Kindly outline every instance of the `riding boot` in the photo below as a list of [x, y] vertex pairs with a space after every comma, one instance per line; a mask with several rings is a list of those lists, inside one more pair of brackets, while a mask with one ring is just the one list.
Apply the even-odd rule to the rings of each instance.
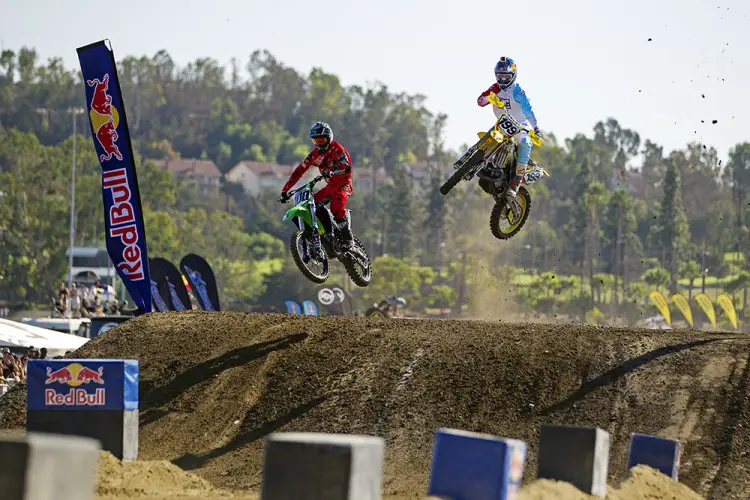
[[506, 193], [508, 197], [515, 198], [518, 192], [518, 189], [521, 183], [521, 179], [522, 179], [520, 175], [516, 175], [512, 181]]
[[344, 219], [335, 219], [335, 222], [339, 231], [339, 235], [342, 248], [342, 250], [347, 251], [351, 249], [353, 242], [353, 238], [351, 230], [351, 216], [348, 210]]

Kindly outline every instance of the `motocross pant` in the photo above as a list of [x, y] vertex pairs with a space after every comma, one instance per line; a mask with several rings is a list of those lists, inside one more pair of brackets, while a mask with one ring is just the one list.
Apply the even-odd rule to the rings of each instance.
[[341, 237], [346, 246], [350, 245], [352, 240], [350, 212], [346, 211], [346, 205], [352, 193], [352, 188], [350, 184], [344, 184], [343, 186], [328, 184], [314, 195], [315, 202], [320, 202], [326, 199], [330, 199], [330, 207], [335, 219], [334, 221], [341, 233]]
[[515, 137], [515, 140], [517, 147], [516, 176], [515, 181], [520, 181], [520, 177], [523, 176], [525, 169], [528, 164], [533, 144], [531, 140], [526, 132], [522, 132]]
[[340, 221], [346, 218], [346, 207], [348, 200], [352, 193], [352, 187], [348, 184], [344, 184], [343, 186], [328, 184], [314, 195], [314, 201], [318, 203], [326, 199], [330, 199], [330, 207], [335, 219]]

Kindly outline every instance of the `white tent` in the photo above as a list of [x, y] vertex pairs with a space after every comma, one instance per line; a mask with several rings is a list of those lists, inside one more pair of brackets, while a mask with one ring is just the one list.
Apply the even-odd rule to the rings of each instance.
[[48, 354], [48, 358], [59, 355], [64, 355], [66, 351], [71, 351], [80, 347], [88, 341], [88, 338], [78, 336], [59, 332], [16, 322], [0, 318], [0, 347], [19, 348], [27, 348], [33, 345], [36, 349], [47, 348]]

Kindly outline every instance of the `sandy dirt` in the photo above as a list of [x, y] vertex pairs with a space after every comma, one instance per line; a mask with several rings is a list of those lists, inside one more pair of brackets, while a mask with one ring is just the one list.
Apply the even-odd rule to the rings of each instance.
[[[750, 390], [750, 338], [742, 335], [615, 328], [474, 321], [374, 319], [347, 317], [315, 318], [261, 314], [188, 312], [151, 314], [131, 320], [85, 345], [73, 357], [128, 358], [140, 360], [140, 459], [168, 461], [222, 489], [255, 493], [260, 485], [264, 436], [275, 431], [312, 431], [379, 435], [387, 440], [384, 492], [388, 498], [425, 498], [434, 432], [442, 426], [523, 439], [530, 446], [523, 479], [528, 488], [548, 488], [550, 484], [534, 483], [539, 429], [544, 422], [598, 426], [611, 433], [609, 484], [614, 485], [627, 478], [626, 459], [631, 431], [681, 439], [683, 447], [680, 482], [706, 498], [750, 499]], [[0, 428], [16, 429], [25, 425], [25, 390], [13, 390], [0, 400]], [[667, 492], [646, 498], [671, 498]]]

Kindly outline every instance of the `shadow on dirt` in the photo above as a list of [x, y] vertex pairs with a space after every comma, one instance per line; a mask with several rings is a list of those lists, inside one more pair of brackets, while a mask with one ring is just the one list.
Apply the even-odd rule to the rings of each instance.
[[271, 421], [266, 422], [254, 429], [247, 431], [243, 431], [228, 443], [211, 451], [197, 455], [191, 454], [185, 454], [171, 461], [184, 470], [190, 470], [199, 468], [209, 461], [220, 456], [258, 440], [298, 418], [325, 401], [325, 396], [319, 396], [307, 402], [292, 409], [288, 412], [280, 417]]
[[169, 413], [168, 409], [154, 408], [164, 405], [175, 399], [192, 386], [205, 381], [227, 369], [233, 368], [264, 357], [272, 352], [282, 350], [306, 339], [308, 335], [304, 333], [300, 333], [273, 340], [262, 342], [230, 351], [218, 357], [196, 365], [181, 373], [168, 383], [151, 390], [148, 383], [142, 384], [142, 399], [145, 409], [140, 419], [140, 425], [146, 425], [155, 421]]
[[565, 399], [548, 407], [541, 410], [538, 414], [545, 416], [567, 408], [580, 401], [593, 391], [602, 387], [613, 383], [620, 378], [652, 361], [667, 355], [694, 348], [718, 341], [729, 340], [733, 338], [718, 338], [712, 339], [696, 341], [683, 344], [672, 345], [653, 350], [626, 361], [589, 381], [583, 383], [580, 388]]

